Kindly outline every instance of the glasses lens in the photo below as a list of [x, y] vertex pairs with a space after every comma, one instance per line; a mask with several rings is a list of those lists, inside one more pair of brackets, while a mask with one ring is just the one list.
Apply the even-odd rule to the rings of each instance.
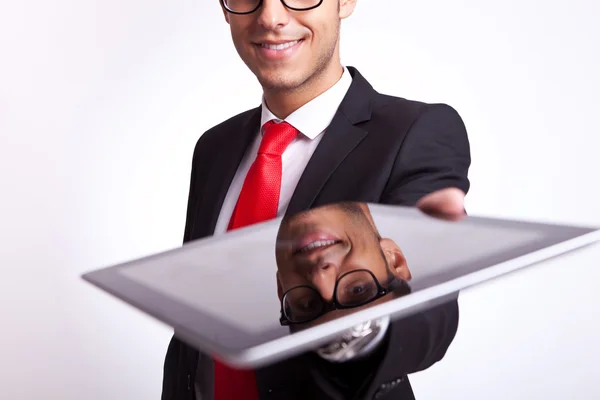
[[378, 286], [372, 274], [366, 271], [355, 271], [345, 275], [340, 279], [337, 290], [337, 301], [341, 306], [350, 307], [355, 307], [368, 302], [377, 297], [378, 291]]
[[232, 12], [237, 13], [248, 13], [254, 11], [258, 6], [260, 0], [223, 0], [224, 4], [227, 9]]
[[310, 9], [315, 7], [320, 4], [322, 0], [284, 0], [285, 5], [290, 8], [298, 10]]
[[[223, 0], [225, 7], [230, 11], [234, 13], [249, 13], [254, 11], [259, 7], [260, 0]], [[322, 0], [284, 0], [283, 3], [289, 8], [296, 10], [305, 10], [313, 8], [321, 4]]]
[[291, 290], [284, 296], [283, 303], [283, 307], [284, 313], [287, 319], [294, 323], [300, 323], [308, 321], [318, 316], [322, 311], [324, 306], [321, 296], [315, 289], [307, 287], [298, 287]]

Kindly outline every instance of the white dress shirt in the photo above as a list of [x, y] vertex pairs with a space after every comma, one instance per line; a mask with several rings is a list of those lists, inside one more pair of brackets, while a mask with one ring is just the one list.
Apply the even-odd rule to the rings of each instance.
[[[345, 67], [342, 76], [334, 86], [297, 110], [284, 120], [297, 129], [300, 133], [296, 139], [287, 147], [282, 156], [282, 180], [277, 217], [284, 216], [294, 191], [306, 166], [338, 109], [352, 82], [350, 74]], [[264, 123], [273, 120], [283, 122], [271, 112], [266, 105], [263, 96], [262, 107], [261, 126], [254, 140], [244, 156], [232, 181], [219, 214], [214, 234], [221, 234], [227, 231], [230, 219], [236, 204], [246, 176], [257, 155], [262, 137]]]

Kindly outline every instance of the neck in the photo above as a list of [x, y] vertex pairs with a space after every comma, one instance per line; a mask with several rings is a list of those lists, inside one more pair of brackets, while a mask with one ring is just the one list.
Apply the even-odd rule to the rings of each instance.
[[284, 119], [301, 107], [328, 90], [339, 81], [343, 73], [343, 67], [339, 61], [333, 62], [324, 70], [316, 76], [312, 77], [301, 86], [292, 90], [281, 91], [269, 90], [264, 90], [264, 99], [270, 111], [280, 119]]

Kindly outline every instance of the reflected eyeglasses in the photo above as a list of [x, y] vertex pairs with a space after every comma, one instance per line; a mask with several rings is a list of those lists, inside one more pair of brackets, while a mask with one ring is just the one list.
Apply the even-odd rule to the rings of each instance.
[[316, 288], [306, 285], [294, 287], [284, 293], [281, 302], [281, 314], [280, 323], [284, 326], [288, 325], [308, 323], [331, 311], [359, 307], [374, 301], [391, 292], [401, 282], [391, 275], [385, 289], [370, 270], [360, 269], [347, 272], [339, 277], [336, 283], [332, 302], [326, 302]]

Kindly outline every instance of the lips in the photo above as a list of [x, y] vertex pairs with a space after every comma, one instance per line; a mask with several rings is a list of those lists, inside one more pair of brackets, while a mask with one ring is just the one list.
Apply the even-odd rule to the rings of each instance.
[[270, 50], [279, 51], [284, 50], [293, 46], [299, 43], [302, 40], [295, 40], [291, 41], [274, 43], [267, 43], [267, 42], [258, 44], [262, 47]]
[[293, 254], [298, 255], [310, 254], [316, 251], [322, 250], [334, 245], [340, 242], [339, 239], [331, 235], [323, 233], [312, 233], [302, 237], [294, 243], [293, 250]]
[[304, 42], [304, 39], [293, 39], [289, 40], [285, 39], [286, 40], [268, 40], [258, 41], [253, 44], [258, 49], [256, 53], [260, 61], [268, 63], [279, 63], [290, 60], [298, 54], [303, 46]]

